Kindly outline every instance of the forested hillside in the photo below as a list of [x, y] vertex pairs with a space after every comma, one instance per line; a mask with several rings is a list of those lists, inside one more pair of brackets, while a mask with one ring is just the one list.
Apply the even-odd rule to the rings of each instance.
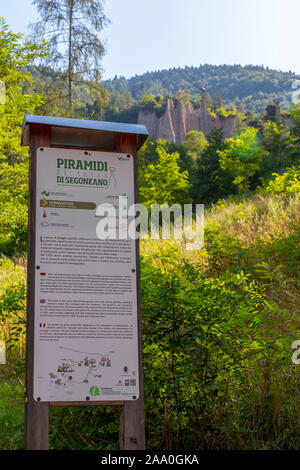
[[201, 87], [205, 87], [213, 99], [217, 93], [221, 94], [226, 104], [233, 103], [238, 106], [242, 103], [249, 109], [256, 112], [261, 112], [271, 102], [277, 99], [281, 101], [283, 107], [287, 108], [290, 102], [291, 86], [293, 81], [297, 78], [293, 72], [283, 72], [259, 66], [224, 65], [218, 66], [205, 64], [198, 67], [175, 68], [167, 70], [148, 72], [142, 75], [137, 75], [129, 79], [118, 77], [104, 82], [105, 88], [112, 92], [129, 92], [136, 101], [146, 94], [171, 94], [175, 95], [180, 90], [190, 90], [192, 97], [201, 93]]
[[[75, 113], [84, 118], [137, 123], [139, 110], [155, 111], [159, 117], [164, 112], [167, 96], [187, 102], [191, 102], [195, 109], [199, 108], [201, 101], [201, 86], [206, 88], [207, 108], [214, 110], [224, 106], [232, 110], [250, 111], [255, 114], [262, 114], [269, 104], [279, 101], [282, 109], [289, 110], [292, 100], [292, 94], [296, 91], [291, 86], [297, 78], [296, 74], [289, 72], [282, 72], [258, 66], [222, 65], [224, 66], [202, 65], [198, 67], [175, 68], [168, 70], [150, 72], [128, 79], [121, 77], [95, 83], [90, 80], [73, 79], [73, 105]], [[55, 71], [50, 67], [42, 67], [30, 66], [29, 71], [33, 77], [33, 83], [29, 91], [39, 93], [45, 97], [43, 106], [37, 111], [41, 114], [55, 115], [65, 115], [67, 107], [67, 77], [59, 71]]]

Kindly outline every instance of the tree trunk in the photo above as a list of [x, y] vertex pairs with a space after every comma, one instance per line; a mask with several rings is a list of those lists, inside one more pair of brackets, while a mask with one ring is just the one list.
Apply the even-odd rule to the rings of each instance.
[[68, 49], [68, 90], [69, 110], [70, 114], [73, 114], [73, 105], [72, 84], [73, 74], [72, 53], [72, 30], [73, 12], [74, 0], [70, 0], [69, 3], [69, 28]]

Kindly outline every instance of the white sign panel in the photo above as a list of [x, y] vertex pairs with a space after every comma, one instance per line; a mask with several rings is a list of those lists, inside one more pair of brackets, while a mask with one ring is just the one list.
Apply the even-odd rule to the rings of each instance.
[[49, 148], [40, 148], [37, 153], [36, 224], [35, 330], [34, 357], [34, 399], [38, 401], [83, 401], [136, 400], [139, 394], [138, 371], [137, 297], [136, 286], [136, 252], [135, 241], [130, 239], [99, 239], [96, 234], [96, 228], [100, 218], [96, 214], [96, 208], [101, 204], [110, 204], [119, 208], [119, 195], [129, 206], [134, 203], [134, 158], [125, 154]]

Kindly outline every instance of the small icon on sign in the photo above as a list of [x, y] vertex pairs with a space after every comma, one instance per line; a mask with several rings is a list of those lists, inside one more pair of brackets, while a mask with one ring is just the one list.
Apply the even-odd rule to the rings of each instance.
[[91, 386], [93, 387], [90, 387], [89, 391], [92, 396], [95, 396], [100, 395], [99, 387], [95, 386]]

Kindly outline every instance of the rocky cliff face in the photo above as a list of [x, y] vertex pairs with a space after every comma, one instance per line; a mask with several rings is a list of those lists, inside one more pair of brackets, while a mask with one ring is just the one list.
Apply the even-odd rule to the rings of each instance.
[[224, 138], [229, 138], [232, 134], [232, 129], [235, 121], [235, 117], [231, 116], [224, 118], [219, 117], [215, 118], [208, 113], [204, 104], [199, 111], [195, 111], [189, 103], [187, 106], [180, 102], [175, 106], [172, 99], [168, 99], [165, 112], [163, 116], [158, 118], [155, 113], [148, 113], [144, 111], [139, 111], [138, 124], [142, 124], [146, 126], [150, 135], [155, 139], [167, 140], [171, 142], [182, 143], [187, 133], [193, 130], [201, 131], [207, 136], [214, 127], [219, 128], [223, 128]]

